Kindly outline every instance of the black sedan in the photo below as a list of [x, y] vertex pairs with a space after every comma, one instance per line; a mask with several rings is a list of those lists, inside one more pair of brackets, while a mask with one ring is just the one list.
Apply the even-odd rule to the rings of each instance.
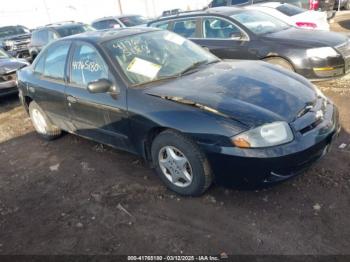
[[296, 175], [326, 153], [333, 138], [339, 129], [337, 108], [322, 93], [309, 82], [296, 74], [262, 62], [239, 61], [235, 62], [224, 62], [195, 44], [171, 32], [148, 28], [134, 28], [109, 31], [92, 32], [66, 38], [51, 44], [40, 54], [31, 67], [19, 71], [18, 76], [21, 101], [29, 113], [36, 131], [45, 138], [52, 139], [60, 135], [63, 130], [142, 156], [151, 163], [164, 183], [171, 189], [182, 195], [200, 195], [209, 187], [214, 179], [219, 182], [260, 186], [283, 181]]
[[343, 76], [349, 72], [350, 66], [350, 43], [348, 37], [339, 33], [307, 30], [293, 27], [267, 14], [254, 10], [250, 10], [231, 7], [212, 8], [204, 12], [198, 12], [186, 13], [153, 21], [147, 25], [173, 31], [208, 49], [214, 54], [223, 59], [238, 59], [261, 60], [281, 66], [287, 69], [298, 73], [311, 80], [322, 80], [330, 78]]
[[17, 86], [16, 75], [16, 71], [28, 65], [28, 62], [22, 59], [18, 59], [14, 58], [7, 54], [4, 50], [0, 48], [0, 97], [8, 95], [17, 93], [18, 91]]

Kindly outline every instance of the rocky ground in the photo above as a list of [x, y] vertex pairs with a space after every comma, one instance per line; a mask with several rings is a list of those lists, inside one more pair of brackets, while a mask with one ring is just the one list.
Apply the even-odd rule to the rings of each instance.
[[222, 252], [240, 254], [350, 254], [350, 92], [349, 79], [342, 79], [317, 84], [339, 107], [343, 129], [329, 154], [303, 175], [276, 187], [259, 191], [241, 191], [214, 186], [201, 198], [183, 198], [175, 195], [166, 189], [148, 166], [138, 157], [97, 144], [72, 135], [66, 135], [54, 142], [45, 142], [36, 135], [28, 118], [15, 97], [0, 100], [0, 254], [204, 254], [218, 254]]

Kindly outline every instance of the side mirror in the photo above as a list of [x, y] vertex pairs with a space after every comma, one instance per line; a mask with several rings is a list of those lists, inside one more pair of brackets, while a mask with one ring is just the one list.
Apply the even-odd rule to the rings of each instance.
[[89, 92], [94, 94], [99, 93], [104, 93], [116, 91], [117, 90], [113, 90], [116, 89], [111, 81], [106, 79], [99, 79], [99, 80], [92, 82], [88, 83], [87, 89]]

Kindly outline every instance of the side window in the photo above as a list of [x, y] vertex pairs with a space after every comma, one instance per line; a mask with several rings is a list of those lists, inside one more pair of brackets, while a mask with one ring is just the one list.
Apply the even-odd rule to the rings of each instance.
[[102, 22], [94, 22], [96, 23], [92, 23], [92, 27], [93, 27], [98, 30], [102, 29]]
[[154, 27], [165, 30], [168, 30], [169, 26], [169, 22], [160, 22], [162, 23], [157, 23], [151, 24], [151, 27]]
[[53, 31], [49, 30], [48, 33], [48, 42], [51, 42], [59, 38], [57, 34], [58, 33], [56, 33]]
[[40, 44], [44, 44], [44, 45], [48, 43], [48, 34], [47, 30], [41, 30], [40, 32], [39, 30], [38, 36], [39, 42]]
[[68, 55], [70, 44], [71, 43], [65, 43], [59, 42], [61, 43], [55, 44], [47, 49], [44, 70], [44, 77], [56, 80], [64, 81], [66, 59]]
[[42, 75], [44, 73], [44, 69], [46, 54], [46, 52], [42, 54], [38, 59], [35, 65], [34, 69], [34, 73], [40, 75]]
[[211, 7], [215, 7], [226, 6], [228, 5], [228, 0], [213, 0], [211, 4]]
[[[249, 3], [249, 1], [247, 0], [232, 0], [231, 6], [232, 5], [241, 5]], [[256, 1], [253, 2], [256, 3]]]
[[173, 31], [178, 34], [182, 36], [187, 38], [196, 37], [196, 20], [192, 19], [194, 20], [183, 20], [174, 22], [174, 27]]
[[108, 20], [105, 21], [106, 25], [106, 28], [120, 28], [121, 26], [116, 20], [112, 19]]
[[229, 39], [241, 33], [240, 29], [233, 24], [227, 21], [221, 19], [215, 18], [205, 18], [203, 21], [203, 34], [204, 38], [225, 39]]
[[108, 67], [104, 61], [98, 53], [96, 49], [88, 45], [83, 44], [76, 48], [74, 52], [73, 58], [71, 66], [71, 70], [70, 83], [85, 88], [87, 87], [88, 83], [102, 79], [109, 79]]

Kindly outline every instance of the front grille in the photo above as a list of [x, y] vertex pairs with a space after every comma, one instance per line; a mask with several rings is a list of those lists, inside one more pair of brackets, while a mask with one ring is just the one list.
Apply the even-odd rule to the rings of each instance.
[[302, 133], [300, 134], [305, 134], [311, 131], [319, 126], [323, 121], [326, 114], [326, 110], [328, 103], [328, 101], [324, 99], [319, 97], [315, 102], [316, 103], [311, 103], [304, 108], [300, 113], [297, 118], [294, 122], [293, 125], [296, 131]]
[[336, 47], [336, 48], [341, 54], [344, 58], [350, 58], [350, 42], [348, 41], [344, 43]]

